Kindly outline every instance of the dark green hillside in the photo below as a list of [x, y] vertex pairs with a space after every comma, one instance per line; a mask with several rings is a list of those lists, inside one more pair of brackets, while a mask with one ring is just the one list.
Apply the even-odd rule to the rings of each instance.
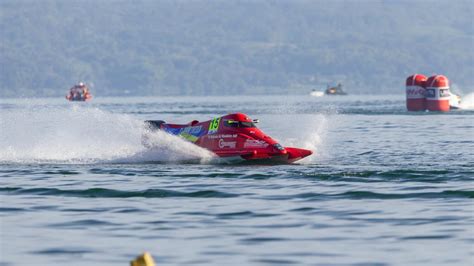
[[253, 93], [305, 93], [313, 88], [320, 88], [328, 82], [342, 81], [349, 92], [362, 93], [374, 90], [383, 93], [397, 93], [404, 84], [405, 77], [414, 71], [427, 74], [444, 73], [461, 88], [474, 84], [474, 5], [472, 1], [243, 1], [35, 1], [3, 0], [0, 4], [1, 56], [0, 96], [63, 95], [70, 85], [80, 80], [93, 83], [95, 95], [121, 95], [127, 92], [134, 95], [154, 95], [187, 94], [195, 95]]

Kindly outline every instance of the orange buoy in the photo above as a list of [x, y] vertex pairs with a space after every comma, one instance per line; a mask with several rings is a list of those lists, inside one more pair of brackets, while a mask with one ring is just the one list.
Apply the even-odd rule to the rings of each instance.
[[406, 80], [406, 105], [408, 111], [423, 111], [426, 109], [425, 88], [425, 84], [427, 77], [421, 74], [416, 74], [409, 76]]
[[428, 78], [426, 82], [426, 106], [429, 111], [441, 111], [446, 112], [450, 110], [450, 104], [449, 104], [451, 93], [450, 95], [449, 82], [448, 78], [442, 75], [435, 75]]

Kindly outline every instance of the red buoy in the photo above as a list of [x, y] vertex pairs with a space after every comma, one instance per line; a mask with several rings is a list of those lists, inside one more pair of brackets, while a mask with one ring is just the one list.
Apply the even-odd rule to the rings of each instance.
[[450, 110], [450, 106], [449, 102], [450, 98], [449, 81], [446, 76], [440, 75], [436, 75], [428, 78], [426, 82], [426, 106], [429, 111], [441, 111], [445, 112]]
[[425, 90], [425, 84], [427, 77], [423, 75], [419, 74], [415, 74], [410, 76], [406, 80], [406, 104], [408, 111], [423, 111], [426, 109]]

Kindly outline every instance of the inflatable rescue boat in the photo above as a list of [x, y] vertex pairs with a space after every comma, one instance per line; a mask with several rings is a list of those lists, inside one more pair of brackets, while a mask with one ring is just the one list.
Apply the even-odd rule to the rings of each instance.
[[84, 83], [80, 82], [79, 84], [73, 86], [70, 90], [66, 96], [66, 99], [70, 101], [87, 101], [93, 98], [92, 97], [92, 96], [89, 90], [89, 89]]

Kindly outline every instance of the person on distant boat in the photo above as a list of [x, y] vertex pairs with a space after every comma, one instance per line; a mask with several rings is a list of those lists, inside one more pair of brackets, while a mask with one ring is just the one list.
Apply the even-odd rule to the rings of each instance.
[[88, 88], [84, 83], [80, 82], [79, 84], [81, 91], [81, 92], [83, 96], [87, 94], [88, 92]]
[[87, 86], [82, 82], [79, 82], [77, 86], [81, 91], [83, 91], [87, 90]]

